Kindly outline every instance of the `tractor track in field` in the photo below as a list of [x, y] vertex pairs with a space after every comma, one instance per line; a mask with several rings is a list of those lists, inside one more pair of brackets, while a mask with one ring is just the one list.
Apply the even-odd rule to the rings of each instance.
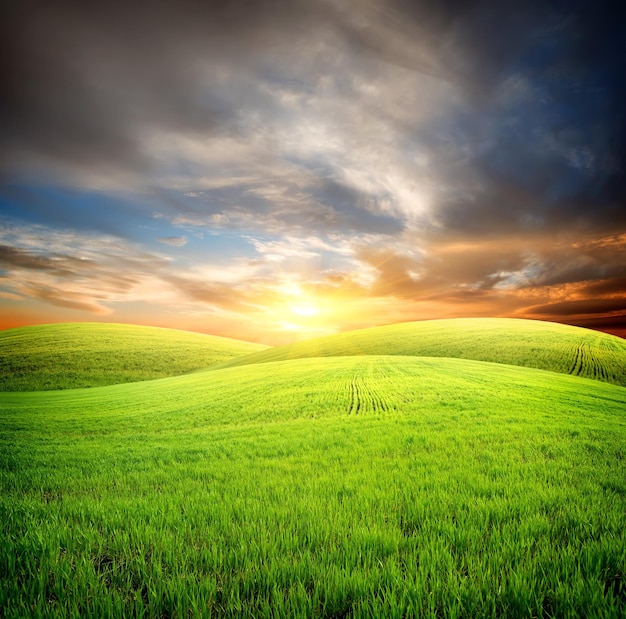
[[358, 377], [354, 376], [350, 382], [350, 396], [349, 415], [354, 415], [359, 414], [361, 407], [361, 397], [358, 382]]
[[604, 364], [604, 360], [593, 353], [586, 344], [582, 343], [575, 349], [575, 355], [568, 371], [570, 375], [587, 377], [600, 380], [607, 382], [612, 382], [611, 377]]
[[361, 376], [355, 375], [349, 383], [349, 395], [350, 393], [348, 414], [353, 415], [359, 414], [365, 412], [388, 411], [388, 407], [383, 397]]
[[383, 398], [377, 391], [373, 386], [366, 381], [363, 381], [363, 386], [368, 395], [372, 410], [375, 411], [381, 410], [387, 412], [388, 408]]
[[582, 371], [584, 359], [583, 344], [580, 344], [576, 349], [575, 356], [572, 364], [569, 370], [569, 374], [574, 375], [580, 375]]

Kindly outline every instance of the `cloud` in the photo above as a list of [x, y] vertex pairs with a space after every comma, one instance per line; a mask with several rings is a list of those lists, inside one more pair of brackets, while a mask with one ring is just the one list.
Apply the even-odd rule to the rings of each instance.
[[577, 317], [589, 314], [608, 314], [624, 308], [626, 260], [620, 257], [624, 249], [620, 236], [610, 235], [573, 242], [567, 237], [556, 243], [552, 237], [506, 237], [490, 240], [428, 241], [417, 247], [406, 237], [401, 244], [385, 243], [383, 238], [376, 244], [359, 243], [355, 248], [355, 258], [375, 272], [369, 287], [367, 294], [411, 304], [416, 315], [421, 315], [422, 308], [427, 308], [429, 318], [446, 312], [455, 315], [511, 315], [560, 320], [568, 316]]
[[626, 337], [626, 313], [620, 313], [618, 314], [613, 314], [609, 316], [601, 317], [594, 316], [574, 319], [571, 323], [578, 326], [605, 331], [618, 335], [622, 337]]
[[151, 276], [152, 272], [165, 268], [169, 264], [166, 258], [145, 252], [116, 237], [95, 236], [68, 232], [57, 232], [41, 226], [5, 226], [0, 228], [0, 263], [6, 274], [2, 281], [2, 287], [6, 293], [26, 298], [35, 298], [53, 305], [98, 314], [111, 313], [109, 304], [124, 299], [133, 298], [134, 290], [142, 280]]
[[622, 312], [626, 306], [626, 295], [620, 297], [603, 299], [591, 298], [579, 300], [565, 301], [532, 307], [525, 310], [528, 314], [547, 316], [553, 317], [574, 316], [592, 314], [604, 314], [617, 311]]
[[157, 240], [161, 243], [175, 247], [181, 247], [187, 244], [187, 238], [184, 236], [170, 236], [168, 237], [159, 237]]
[[[239, 190], [226, 197], [229, 208], [216, 209], [214, 201], [225, 197], [210, 193], [201, 214], [238, 221], [258, 217], [260, 226], [293, 228], [295, 224], [364, 231], [385, 230], [394, 235], [406, 225], [423, 225], [414, 215], [427, 216], [438, 226], [478, 234], [533, 226], [555, 228], [571, 222], [599, 227], [619, 218], [626, 129], [618, 102], [624, 72], [612, 48], [620, 38], [617, 16], [597, 3], [583, 3], [563, 9], [545, 2], [418, 2], [365, 0], [279, 3], [275, 0], [221, 3], [186, 0], [177, 3], [113, 2], [97, 5], [32, 0], [12, 5], [3, 21], [5, 95], [0, 110], [5, 129], [0, 140], [0, 164], [6, 175], [44, 178], [81, 185], [149, 191], [180, 188], [191, 198], [216, 181]], [[180, 203], [173, 215], [192, 220]]]
[[6, 169], [35, 166], [66, 174], [75, 179], [112, 174], [120, 181], [145, 184], [160, 164], [145, 147], [145, 140], [155, 130], [182, 134], [236, 134], [240, 95], [249, 93], [248, 77], [259, 51], [292, 46], [309, 23], [320, 23], [312, 14], [321, 14], [305, 1], [286, 5], [275, 0], [236, 1], [225, 3], [184, 0], [175, 3], [123, 2], [84, 5], [70, 0], [50, 3], [31, 0], [8, 8], [3, 19], [2, 38], [6, 92], [0, 110], [5, 128], [0, 143], [0, 161]]
[[24, 285], [19, 288], [24, 294], [46, 302], [52, 305], [65, 308], [82, 311], [98, 315], [105, 315], [109, 314], [113, 311], [96, 301], [91, 301], [87, 295], [65, 291], [61, 291], [57, 288], [49, 287], [42, 285]]
[[[280, 296], [278, 289], [284, 282], [295, 280], [307, 283], [306, 275], [301, 272], [302, 263], [294, 263], [292, 248], [299, 247], [299, 258], [317, 260], [321, 252], [331, 252], [332, 246], [318, 237], [283, 239], [273, 241], [252, 239], [257, 256], [248, 258], [238, 257], [216, 264], [209, 259], [205, 262], [196, 260], [193, 264], [177, 264], [171, 259], [120, 238], [88, 235], [83, 233], [59, 232], [40, 226], [7, 226], [0, 228], [0, 267], [5, 272], [0, 281], [0, 291], [4, 298], [37, 299], [51, 305], [98, 314], [110, 313], [130, 304], [139, 302], [151, 304], [154, 310], [205, 311], [239, 312], [241, 320], [245, 320], [246, 312], [275, 303]], [[280, 270], [276, 269], [276, 257], [282, 262]], [[344, 252], [350, 251], [344, 239]]]
[[[0, 25], [0, 69], [6, 89], [0, 103], [0, 198], [16, 224], [0, 237], [0, 262], [11, 277], [4, 294], [34, 296], [45, 302], [100, 311], [131, 299], [140, 291], [146, 299], [242, 312], [271, 296], [272, 279], [295, 278], [325, 293], [397, 301], [433, 312], [444, 304], [472, 312], [531, 312], [530, 308], [577, 309], [584, 298], [597, 299], [599, 307], [622, 294], [625, 269], [626, 122], [622, 107], [626, 89], [623, 36], [626, 9], [605, 1], [565, 3], [539, 1], [393, 0], [263, 0], [87, 3], [26, 0], [9, 6]], [[233, 238], [247, 250], [213, 264], [179, 265], [196, 243], [185, 245], [191, 234], [225, 244]], [[16, 226], [17, 220], [45, 222], [45, 228]], [[146, 229], [152, 230], [153, 247], [142, 245]], [[186, 250], [163, 254], [159, 243]]]
[[[600, 279], [596, 281], [592, 281], [583, 286], [582, 292], [587, 295], [591, 296], [602, 295], [626, 294], [626, 274], [622, 274], [615, 277], [604, 279]], [[622, 273], [626, 272], [626, 268], [622, 268]]]
[[32, 270], [39, 270], [55, 272], [58, 275], [64, 276], [72, 274], [73, 270], [72, 265], [75, 264], [75, 260], [66, 256], [45, 256], [37, 255], [23, 249], [18, 248], [5, 245], [0, 245], [0, 264], [9, 268], [14, 267]]
[[[15, 302], [27, 303], [34, 299], [49, 305], [93, 314], [119, 316], [139, 302], [150, 308], [151, 314], [176, 312], [180, 317], [220, 316], [230, 335], [236, 335], [235, 323], [253, 320], [257, 329], [275, 333], [289, 308], [289, 295], [302, 294], [329, 309], [324, 329], [329, 330], [432, 317], [510, 315], [581, 323], [613, 316], [624, 308], [625, 273], [609, 257], [622, 254], [622, 235], [591, 237], [573, 243], [566, 238], [557, 246], [548, 238], [471, 241], [419, 242], [406, 231], [401, 238], [378, 235], [248, 237], [253, 254], [222, 259], [218, 265], [211, 259], [180, 262], [117, 237], [98, 237], [69, 232], [58, 232], [38, 226], [7, 226], [0, 231], [0, 295]], [[279, 335], [267, 335], [267, 341], [279, 341]], [[245, 333], [254, 340], [253, 328]], [[571, 256], [581, 258], [576, 265]]]

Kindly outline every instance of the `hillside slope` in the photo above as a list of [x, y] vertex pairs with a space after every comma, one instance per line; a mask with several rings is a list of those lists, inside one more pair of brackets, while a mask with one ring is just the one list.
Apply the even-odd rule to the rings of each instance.
[[297, 358], [356, 355], [396, 355], [446, 357], [480, 360], [542, 369], [592, 378], [626, 387], [626, 341], [611, 335], [583, 328], [541, 321], [501, 318], [470, 318], [433, 320], [397, 324], [347, 332], [308, 340], [290, 345], [272, 348], [226, 362], [218, 367], [227, 367]]
[[91, 387], [146, 380], [178, 375], [266, 348], [259, 344], [179, 330], [123, 324], [95, 323], [65, 323], [24, 327], [0, 331], [0, 391], [28, 391]]
[[189, 374], [165, 379], [89, 389], [28, 393], [0, 393], [0, 593], [0, 615], [11, 617], [197, 616], [199, 610], [218, 617], [547, 617], [625, 616], [624, 569], [626, 558], [626, 488], [622, 464], [626, 451], [626, 388], [548, 371], [462, 359], [362, 356], [302, 359]]
[[183, 429], [254, 423], [269, 423], [300, 418], [340, 417], [370, 413], [429, 415], [433, 417], [453, 411], [465, 411], [472, 416], [482, 414], [527, 417], [529, 405], [533, 416], [553, 410], [568, 418], [611, 413], [623, 424], [626, 420], [626, 389], [584, 378], [516, 366], [462, 359], [387, 355], [362, 355], [299, 359], [199, 372], [152, 381], [55, 392], [0, 393], [0, 406], [10, 410], [14, 404], [23, 410], [32, 409], [45, 416], [47, 424], [62, 418], [88, 420], [92, 429], [114, 434], [117, 422], [141, 432], [163, 427]]

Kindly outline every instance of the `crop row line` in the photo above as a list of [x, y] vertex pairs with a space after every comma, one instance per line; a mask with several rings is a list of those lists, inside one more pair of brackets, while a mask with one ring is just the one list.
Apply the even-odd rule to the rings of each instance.
[[349, 381], [349, 390], [350, 396], [348, 414], [358, 414], [364, 411], [369, 411], [373, 412], [380, 410], [387, 412], [389, 409], [384, 397], [366, 380], [360, 376], [356, 375]]
[[350, 397], [349, 414], [359, 414], [361, 407], [361, 398], [359, 389], [358, 378], [357, 376], [354, 376], [350, 382]]

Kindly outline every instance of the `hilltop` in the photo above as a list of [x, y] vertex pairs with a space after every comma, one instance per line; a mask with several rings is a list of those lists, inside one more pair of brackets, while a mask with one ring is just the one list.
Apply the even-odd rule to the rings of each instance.
[[431, 357], [446, 357], [493, 362], [541, 369], [591, 378], [626, 387], [626, 341], [613, 335], [579, 327], [541, 321], [504, 318], [468, 318], [419, 321], [375, 327], [316, 338], [285, 346], [271, 348], [225, 362], [218, 367], [228, 367], [300, 358], [363, 355], [393, 355]]
[[139, 381], [178, 375], [264, 349], [264, 345], [221, 337], [180, 330], [123, 324], [99, 323], [63, 323], [23, 327], [0, 331], [0, 391], [31, 391], [91, 387]]

